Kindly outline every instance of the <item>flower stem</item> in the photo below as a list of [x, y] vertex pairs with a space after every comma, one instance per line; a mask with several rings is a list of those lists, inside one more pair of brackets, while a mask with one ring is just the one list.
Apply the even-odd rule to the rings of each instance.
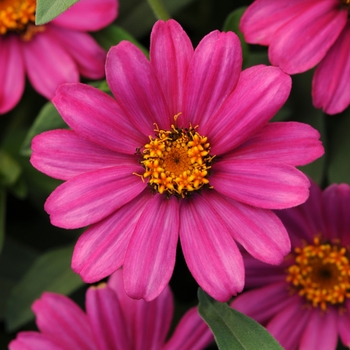
[[164, 5], [162, 0], [148, 0], [148, 2], [154, 13], [157, 18], [158, 19], [165, 20], [165, 21], [170, 19], [171, 17], [166, 8]]

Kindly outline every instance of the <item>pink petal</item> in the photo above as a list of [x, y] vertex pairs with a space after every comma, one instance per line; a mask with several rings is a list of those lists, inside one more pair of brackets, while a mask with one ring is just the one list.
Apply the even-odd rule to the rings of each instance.
[[79, 81], [79, 74], [78, 69], [73, 59], [61, 44], [55, 41], [48, 26], [43, 33], [37, 33], [33, 40], [22, 43], [23, 52], [26, 68], [30, 82], [37, 91], [48, 99], [53, 98], [57, 87], [62, 83]]
[[212, 146], [212, 154], [220, 155], [231, 150], [241, 144], [265, 126], [269, 120], [273, 117], [286, 101], [289, 95], [291, 87], [291, 78], [276, 67], [269, 67], [261, 65], [249, 68], [242, 72], [238, 83], [234, 91], [222, 107], [210, 120], [207, 135]]
[[226, 157], [213, 165], [210, 183], [218, 192], [235, 200], [250, 205], [266, 209], [283, 209], [301, 204], [306, 201], [309, 195], [309, 189], [310, 184], [308, 178], [300, 171], [291, 166], [283, 164], [266, 162], [255, 160], [246, 160], [230, 158]]
[[290, 252], [290, 242], [288, 234], [283, 225], [276, 215], [270, 211], [253, 207], [237, 202], [219, 194], [215, 191], [211, 191], [210, 193], [204, 192], [203, 195], [211, 205], [213, 210], [219, 215], [222, 221], [226, 226], [232, 237], [237, 241], [255, 258], [270, 264], [279, 265], [283, 260], [284, 256]]
[[20, 44], [16, 35], [10, 35], [4, 36], [0, 35], [0, 110], [0, 114], [3, 114], [11, 110], [19, 101], [24, 91], [25, 77], [24, 62], [20, 48]]
[[125, 114], [138, 130], [147, 135], [154, 135], [155, 122], [160, 129], [169, 129], [170, 125], [174, 123], [174, 120], [167, 105], [161, 86], [154, 70], [142, 51], [129, 42], [124, 41], [110, 49], [107, 55], [106, 68], [106, 76], [108, 84], [112, 92]]
[[80, 136], [75, 132], [71, 130], [53, 130], [37, 135], [32, 142], [32, 148], [33, 152], [30, 161], [35, 168], [48, 175], [55, 178], [66, 180], [75, 176], [91, 171], [102, 168], [111, 167], [124, 162], [131, 157], [128, 155], [121, 154], [101, 147], [86, 140]]
[[193, 125], [200, 125], [200, 133], [207, 133], [208, 129], [208, 120], [212, 118], [220, 107], [235, 88], [241, 71], [242, 61], [242, 51], [240, 42], [237, 36], [232, 32], [224, 32], [214, 31], [203, 38], [197, 47], [189, 66], [184, 94], [184, 101], [183, 110], [184, 118]]
[[176, 248], [178, 239], [179, 213], [179, 205], [176, 198], [166, 199], [163, 195], [156, 194], [148, 204], [149, 207], [142, 213], [129, 244], [125, 259], [124, 267], [123, 271], [124, 275], [125, 290], [130, 297], [137, 299], [143, 298], [148, 301], [152, 300], [158, 296], [168, 283], [172, 274], [175, 262]]
[[51, 23], [71, 29], [82, 31], [94, 31], [99, 30], [111, 23], [117, 16], [119, 4], [117, 0], [80, 0], [70, 8], [52, 21]]
[[86, 315], [72, 300], [65, 296], [54, 293], [45, 292], [40, 299], [35, 301], [31, 307], [36, 315], [36, 322], [38, 327], [42, 333], [48, 336], [56, 343], [66, 349], [95, 349], [94, 341], [91, 332], [92, 330]]
[[99, 79], [104, 78], [106, 53], [96, 42], [91, 36], [85, 33], [69, 30], [54, 26], [50, 26], [52, 37], [64, 47], [75, 62], [78, 67], [79, 72], [84, 76], [91, 79]]
[[338, 0], [327, 1], [315, 2], [309, 7], [293, 18], [276, 32], [269, 48], [269, 58], [272, 64], [278, 66], [288, 74], [294, 74], [303, 72], [313, 67], [320, 62], [337, 38], [347, 22], [348, 12], [345, 8], [342, 11]]
[[235, 243], [220, 217], [210, 206], [207, 199], [197, 195], [195, 198], [182, 201], [181, 210], [180, 233], [180, 238], [183, 251], [186, 262], [193, 276], [201, 287], [214, 298], [222, 302], [227, 301], [230, 297], [243, 289], [244, 281], [244, 269], [242, 257]]
[[56, 94], [52, 101], [60, 113], [62, 117], [69, 126], [86, 139], [108, 149], [123, 153], [134, 154], [137, 148], [142, 146], [149, 140], [133, 126], [113, 98], [97, 89], [91, 86], [78, 83], [76, 84], [65, 84], [58, 87]]
[[291, 304], [295, 305], [295, 299], [290, 296], [288, 289], [288, 285], [285, 281], [264, 285], [266, 286], [247, 291], [236, 297], [230, 305], [234, 309], [238, 310], [262, 324], [266, 324], [270, 319], [283, 310]]
[[62, 346], [57, 344], [49, 337], [40, 333], [31, 331], [27, 331], [25, 332], [21, 332], [17, 334], [17, 338], [9, 343], [9, 350], [67, 350]]
[[[166, 22], [157, 21], [153, 27], [151, 36], [150, 57], [151, 64], [155, 71], [169, 106], [170, 114], [174, 116], [182, 111], [182, 100], [184, 92], [184, 84], [186, 76], [188, 70], [188, 66], [193, 54], [193, 48], [190, 39], [180, 25], [175, 20], [170, 20]], [[179, 123], [182, 117], [180, 116]]]
[[86, 308], [92, 329], [92, 331], [98, 350], [130, 349], [133, 348], [132, 347], [127, 336], [123, 315], [117, 298], [113, 290], [109, 288], [106, 284], [101, 284], [96, 287], [91, 287], [87, 290], [86, 297]]
[[268, 124], [256, 134], [251, 137], [247, 141], [232, 152], [233, 157], [239, 159], [254, 159], [267, 160], [275, 162], [280, 162], [295, 166], [305, 165], [315, 160], [324, 154], [324, 149], [320, 140], [320, 136], [319, 132], [307, 124], [292, 122], [276, 122]]
[[341, 341], [345, 346], [349, 347], [350, 345], [350, 331], [349, 333], [350, 325], [350, 316], [348, 312], [343, 314], [342, 314], [337, 317], [338, 330]]
[[337, 349], [337, 340], [338, 336], [337, 331], [337, 322], [338, 312], [333, 308], [329, 308], [326, 313], [321, 313], [320, 310], [314, 309], [308, 321], [305, 326], [300, 342], [299, 350], [308, 350], [313, 349], [322, 350]]
[[249, 6], [242, 16], [240, 24], [240, 29], [243, 34], [245, 39], [248, 43], [264, 45], [269, 45], [275, 32], [282, 26], [301, 12], [306, 10], [309, 6], [318, 1], [319, 0], [256, 0]]
[[343, 31], [333, 46], [329, 50], [324, 58], [316, 69], [312, 85], [312, 94], [315, 107], [323, 109], [326, 113], [331, 114], [340, 113], [348, 107], [350, 103], [350, 78], [350, 62], [349, 58], [350, 54], [350, 25], [348, 21]]
[[141, 194], [134, 198], [134, 199], [106, 218], [88, 228], [79, 238], [75, 246], [72, 259], [72, 269], [81, 276], [84, 281], [90, 283], [98, 281], [114, 272], [122, 266], [127, 248], [136, 225], [142, 213], [151, 199], [151, 194], [146, 190]]
[[50, 214], [51, 224], [64, 228], [76, 228], [85, 226], [99, 221], [106, 217], [130, 201], [143, 191], [147, 184], [141, 181], [141, 179], [132, 173], [141, 173], [140, 166], [132, 160], [121, 162], [117, 166], [101, 169], [76, 176], [58, 187], [48, 198], [45, 204], [45, 210]]
[[197, 307], [193, 307], [182, 317], [173, 334], [169, 340], [166, 344], [162, 349], [167, 350], [201, 350], [206, 348], [210, 343], [214, 341], [214, 338], [207, 324], [203, 321], [199, 315]]

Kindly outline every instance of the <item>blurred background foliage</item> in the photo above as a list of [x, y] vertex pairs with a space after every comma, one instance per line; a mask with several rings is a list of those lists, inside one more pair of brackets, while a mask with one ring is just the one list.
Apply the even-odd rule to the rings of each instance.
[[[51, 103], [40, 96], [27, 84], [24, 96], [19, 104], [9, 113], [0, 117], [0, 317], [0, 349], [5, 349], [18, 330], [35, 329], [34, 316], [30, 309], [30, 305], [45, 289], [69, 295], [79, 304], [83, 306], [87, 286], [70, 270], [70, 262], [73, 246], [81, 231], [60, 229], [51, 225], [43, 207], [46, 198], [60, 182], [45, 176], [34, 169], [29, 162], [31, 138], [45, 130], [67, 127]], [[311, 101], [311, 72], [293, 76], [293, 88], [289, 100], [273, 120], [294, 120], [308, 123], [320, 131], [326, 150], [325, 156], [302, 169], [323, 187], [333, 182], [350, 182], [350, 139], [347, 135], [350, 125], [350, 114], [349, 109], [339, 115], [331, 117], [314, 108]], [[232, 30], [238, 33], [238, 24], [245, 7], [252, 1], [212, 0], [164, 0], [164, 4], [173, 18], [180, 22], [196, 47], [202, 37], [213, 30]], [[156, 19], [147, 0], [120, 0], [119, 15], [115, 23], [99, 32], [93, 34], [96, 40], [107, 50], [122, 40], [130, 40], [143, 49], [147, 55], [150, 31]], [[189, 307], [197, 304], [197, 285], [188, 271], [179, 248], [175, 270], [171, 282], [171, 286], [175, 296], [176, 303], [174, 325]], [[262, 63], [268, 64], [266, 47], [249, 46], [243, 42], [244, 56], [244, 67]], [[84, 81], [109, 93], [106, 81], [93, 82]]]

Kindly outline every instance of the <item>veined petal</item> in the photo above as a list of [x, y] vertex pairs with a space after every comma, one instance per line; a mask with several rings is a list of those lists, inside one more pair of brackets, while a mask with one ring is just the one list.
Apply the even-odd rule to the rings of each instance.
[[185, 86], [183, 112], [185, 121], [199, 126], [200, 132], [206, 134], [209, 128], [208, 122], [218, 110], [235, 88], [241, 71], [242, 61], [242, 51], [240, 42], [236, 34], [232, 32], [226, 32], [213, 31], [202, 39], [196, 49], [189, 66]]
[[[192, 57], [194, 50], [190, 39], [180, 25], [175, 20], [170, 20], [166, 22], [157, 21], [152, 30], [150, 52], [150, 62], [155, 71], [169, 106], [170, 114], [174, 116], [182, 111], [182, 100], [184, 92], [184, 85], [189, 63]], [[178, 121], [181, 125], [182, 117], [180, 116]]]
[[[98, 169], [115, 166], [128, 160], [132, 156], [114, 152], [101, 147], [81, 137], [74, 130], [52, 130], [36, 136], [32, 142], [32, 148], [33, 152], [30, 161], [35, 168], [50, 176], [58, 179], [65, 180], [84, 173]], [[138, 161], [135, 157], [135, 163]]]
[[148, 301], [152, 300], [160, 294], [169, 281], [172, 274], [175, 262], [176, 248], [178, 240], [179, 224], [179, 205], [176, 198], [167, 199], [157, 193], [148, 204], [148, 208], [142, 213], [134, 232], [128, 247], [123, 268], [125, 288], [128, 295], [133, 298], [138, 299], [142, 298]]
[[330, 48], [334, 43], [348, 21], [348, 10], [340, 8], [341, 4], [336, 0], [329, 1], [321, 1], [313, 3], [310, 7], [293, 18], [276, 32], [269, 48], [269, 58], [272, 64], [280, 67], [284, 71], [289, 74], [294, 74], [303, 72], [313, 67], [320, 62]]
[[[32, 308], [36, 316], [36, 322], [38, 327], [43, 334], [49, 336], [55, 342], [66, 349], [96, 349], [93, 337], [91, 333], [92, 329], [85, 313], [70, 299], [66, 296], [54, 293], [45, 292], [40, 299], [35, 301]], [[73, 323], [75, 327], [71, 327]]]
[[348, 312], [338, 316], [337, 320], [339, 336], [343, 344], [348, 347], [350, 346], [350, 335], [349, 331], [350, 327], [350, 317]]
[[283, 209], [295, 206], [305, 202], [309, 195], [309, 189], [310, 183], [307, 177], [300, 171], [289, 165], [251, 160], [234, 159], [225, 157], [224, 159], [217, 162], [213, 165], [210, 183], [218, 192], [235, 200], [253, 206], [268, 209]]
[[287, 99], [289, 95], [291, 87], [291, 78], [277, 67], [269, 67], [260, 65], [249, 68], [242, 72], [237, 85], [234, 91], [219, 111], [210, 119], [209, 123], [207, 136], [212, 146], [212, 154], [220, 155], [229, 151], [241, 144], [264, 127], [283, 105]]
[[33, 40], [22, 42], [22, 46], [26, 69], [29, 79], [33, 86], [37, 91], [48, 99], [52, 99], [58, 86], [63, 83], [70, 82], [75, 82], [79, 81], [79, 74], [78, 69], [73, 59], [61, 44], [52, 40], [49, 25], [44, 32], [36, 34]]
[[324, 58], [317, 67], [313, 78], [312, 89], [313, 102], [315, 107], [323, 109], [326, 113], [331, 114], [340, 113], [348, 107], [350, 103], [350, 79], [348, 78], [350, 75], [350, 25], [349, 20], [343, 31], [333, 46], [329, 50]]
[[150, 135], [154, 135], [154, 123], [156, 123], [160, 129], [169, 129], [170, 125], [174, 123], [174, 120], [167, 105], [163, 92], [154, 70], [150, 63], [140, 49], [129, 42], [124, 41], [110, 49], [107, 55], [106, 66], [106, 77], [109, 86], [118, 103], [135, 127], [145, 134]]
[[180, 237], [181, 244], [185, 259], [189, 268], [197, 282], [206, 292], [216, 299], [222, 302], [227, 301], [230, 297], [243, 289], [244, 281], [244, 269], [242, 257], [234, 241], [231, 237], [227, 229], [222, 222], [221, 218], [211, 207], [206, 199], [200, 196], [196, 196], [195, 198], [182, 201], [181, 206]]
[[3, 114], [11, 110], [19, 101], [24, 91], [25, 79], [25, 75], [24, 62], [18, 39], [15, 35], [8, 35], [5, 37], [0, 34], [0, 110], [0, 114]]
[[220, 195], [214, 190], [209, 193], [203, 191], [203, 196], [217, 213], [225, 224], [232, 237], [237, 241], [255, 258], [267, 263], [278, 265], [283, 261], [284, 256], [290, 252], [290, 242], [288, 234], [283, 225], [276, 215], [270, 211], [265, 209], [255, 208], [233, 200], [225, 196]]
[[143, 212], [151, 199], [151, 195], [146, 189], [145, 191], [123, 206], [113, 214], [88, 228], [79, 238], [75, 246], [72, 259], [72, 269], [81, 276], [84, 281], [90, 283], [98, 281], [114, 272], [122, 266], [127, 248], [133, 232], [142, 212]]
[[324, 149], [320, 140], [320, 136], [319, 132], [307, 124], [295, 122], [277, 122], [268, 124], [260, 131], [254, 135], [231, 153], [232, 157], [239, 159], [252, 159], [267, 160], [275, 162], [279, 162], [295, 166], [305, 165], [315, 160], [324, 154]]
[[86, 226], [99, 221], [127, 203], [137, 196], [147, 185], [138, 177], [132, 173], [140, 173], [140, 165], [130, 160], [119, 164], [114, 167], [106, 168], [79, 175], [67, 181], [58, 187], [48, 198], [45, 204], [45, 210], [49, 213], [52, 224], [63, 228], [77, 228]]
[[12, 341], [9, 345], [9, 350], [67, 350], [62, 346], [57, 344], [49, 337], [40, 333], [31, 331], [22, 332], [18, 333], [16, 339]]
[[58, 87], [56, 94], [52, 101], [67, 124], [75, 131], [86, 139], [105, 148], [123, 153], [134, 154], [137, 147], [141, 147], [147, 141], [147, 137], [136, 129], [125, 115], [114, 99], [110, 96], [91, 86], [78, 83], [74, 84], [65, 84]]
[[101, 29], [109, 24], [117, 17], [119, 4], [117, 0], [80, 0], [67, 10], [52, 21], [51, 23], [67, 28], [80, 31], [96, 31]]

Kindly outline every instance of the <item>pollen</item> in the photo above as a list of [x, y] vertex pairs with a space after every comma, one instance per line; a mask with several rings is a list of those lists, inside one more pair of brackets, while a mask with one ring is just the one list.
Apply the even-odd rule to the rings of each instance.
[[160, 194], [173, 195], [184, 198], [192, 192], [199, 190], [204, 186], [210, 188], [208, 177], [214, 156], [210, 156], [210, 144], [207, 138], [202, 136], [196, 131], [197, 127], [191, 127], [184, 129], [175, 127], [173, 124], [170, 130], [160, 130], [156, 125], [156, 138], [149, 137], [149, 143], [145, 144], [141, 153], [142, 157], [141, 163], [146, 170], [141, 176], [143, 180], [147, 178], [152, 189]]
[[294, 249], [295, 263], [288, 268], [287, 282], [291, 283], [294, 289], [298, 291], [299, 295], [304, 297], [313, 307], [326, 310], [329, 305], [342, 305], [346, 299], [350, 297], [350, 265], [346, 248], [336, 244], [326, 243], [321, 243], [319, 237], [315, 237], [312, 245], [307, 245], [301, 248], [299, 247]]
[[36, 0], [0, 0], [0, 35], [4, 35], [10, 32], [14, 32], [22, 34], [27, 32], [28, 26], [34, 26], [36, 5]]

